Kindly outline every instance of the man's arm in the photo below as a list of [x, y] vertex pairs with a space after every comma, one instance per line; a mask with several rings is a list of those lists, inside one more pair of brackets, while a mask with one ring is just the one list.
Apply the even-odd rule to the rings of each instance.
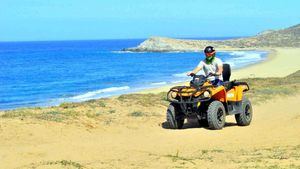
[[221, 64], [219, 65], [218, 66], [218, 72], [215, 74], [219, 75], [222, 75], [223, 69], [223, 65]]
[[195, 67], [193, 71], [187, 73], [188, 77], [189, 76], [192, 74], [197, 74], [203, 67], [203, 62], [202, 61], [196, 66], [198, 67]]
[[222, 75], [223, 69], [223, 62], [219, 59], [218, 58], [216, 59], [218, 70], [215, 74], [217, 76], [218, 76]]
[[198, 66], [192, 71], [187, 73], [188, 77], [189, 76], [192, 74], [197, 74], [202, 68]]
[[199, 67], [196, 67], [192, 72], [192, 73], [196, 74], [203, 68]]

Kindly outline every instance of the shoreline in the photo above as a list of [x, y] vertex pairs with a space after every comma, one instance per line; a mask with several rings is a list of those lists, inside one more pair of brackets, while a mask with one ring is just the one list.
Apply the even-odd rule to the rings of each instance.
[[[241, 70], [249, 68], [266, 62], [269, 62], [276, 57], [276, 50], [274, 49], [265, 49], [249, 48], [245, 49], [237, 48], [220, 48], [219, 52], [224, 52], [243, 51], [263, 51], [267, 52], [267, 55], [265, 60], [252, 64], [248, 65], [245, 67], [237, 68], [233, 70], [232, 69], [231, 79], [233, 79], [232, 77], [233, 74]], [[169, 84], [155, 88], [140, 90], [142, 91], [133, 92], [136, 94], [151, 94], [149, 93], [156, 94], [162, 92], [167, 92], [171, 87], [185, 85], [189, 85], [189, 81], [185, 81], [187, 82], [173, 83], [175, 84]]]
[[[295, 60], [294, 55], [300, 56], [300, 48], [248, 48], [246, 49], [239, 49], [244, 51], [251, 50], [264, 51], [268, 52], [265, 60], [245, 67], [232, 70], [231, 75], [231, 80], [236, 79], [259, 78], [278, 77], [284, 77], [299, 70], [300, 70], [300, 59], [298, 56]], [[142, 91], [135, 93], [144, 94], [150, 94], [150, 93], [154, 94], [159, 93], [165, 91], [167, 92], [171, 87], [178, 85], [188, 85], [189, 82], [183, 82], [181, 83], [168, 85], [156, 88], [150, 89], [146, 89]], [[237, 51], [235, 48], [230, 49], [226, 47], [226, 51]], [[286, 60], [294, 60], [286, 64]], [[219, 51], [225, 51], [222, 47]]]
[[[109, 96], [104, 98], [116, 98], [122, 95], [133, 94], [156, 94], [162, 92], [168, 92], [171, 87], [185, 85], [189, 85], [189, 81], [184, 81], [186, 82], [171, 83], [156, 87], [147, 88], [136, 91], [133, 91], [128, 93], [117, 95]], [[271, 50], [273, 49], [268, 49], [250, 48], [221, 48], [217, 51], [221, 52], [225, 52], [244, 51], [260, 51], [267, 52], [267, 55], [265, 60], [248, 65], [245, 67], [241, 68], [237, 68], [234, 70], [232, 71], [237, 71], [243, 69], [259, 64], [266, 62], [272, 59], [273, 57], [270, 56], [272, 52], [275, 52]], [[189, 52], [196, 52], [194, 51], [186, 51]], [[97, 98], [100, 99], [102, 98]], [[85, 101], [80, 101], [83, 102]]]
[[[285, 71], [280, 72], [281, 74], [276, 73], [278, 72], [277, 66], [283, 68], [282, 65], [278, 65], [284, 61], [286, 57], [294, 57], [289, 53], [295, 53], [296, 55], [300, 55], [300, 48], [246, 48], [242, 49], [232, 48], [231, 49], [227, 48], [221, 48], [217, 51], [264, 51], [268, 52], [265, 60], [260, 62], [249, 65], [245, 67], [232, 70], [231, 76], [231, 80], [236, 79], [266, 77], [283, 77], [288, 75], [300, 69], [300, 58], [295, 58], [299, 61], [294, 61], [292, 67], [287, 64], [284, 67]], [[171, 87], [182, 85], [188, 85], [190, 81], [185, 81], [187, 82], [183, 82], [168, 84], [161, 86], [145, 89], [139, 91], [135, 91], [123, 94], [106, 97], [104, 98], [116, 98], [121, 95], [134, 94], [156, 94], [162, 92], [168, 92]], [[19, 109], [30, 108], [35, 108], [39, 107], [43, 108], [46, 107], [58, 106], [63, 103], [56, 105], [43, 106], [21, 107], [9, 109], [4, 109], [0, 111], [7, 111]], [[79, 101], [78, 103], [82, 103], [87, 101]], [[92, 99], [95, 100], [102, 98]]]
[[[276, 50], [277, 49], [272, 48], [274, 49], [259, 49], [256, 51], [263, 51], [267, 52], [267, 56], [266, 56], [265, 60], [263, 60], [259, 62], [257, 62], [253, 64], [251, 64], [245, 67], [237, 68], [233, 70], [232, 70], [231, 79], [236, 76], [234, 75], [240, 71], [251, 68], [255, 66], [259, 66], [263, 64], [269, 63], [270, 62], [274, 59], [275, 59], [277, 54], [278, 54]], [[235, 77], [239, 79], [245, 78], [246, 77]]]
[[294, 56], [299, 56], [300, 54], [300, 48], [266, 48], [265, 50], [269, 52], [269, 53], [266, 60], [262, 62], [256, 64], [250, 65], [248, 67], [234, 71], [232, 74], [232, 78], [240, 79], [243, 78], [257, 78], [278, 77], [284, 77], [298, 70], [300, 70], [300, 58]]

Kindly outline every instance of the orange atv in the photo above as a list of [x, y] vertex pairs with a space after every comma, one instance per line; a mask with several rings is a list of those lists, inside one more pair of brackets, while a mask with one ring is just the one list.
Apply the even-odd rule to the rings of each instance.
[[242, 126], [246, 126], [250, 124], [252, 119], [252, 109], [251, 102], [244, 96], [244, 92], [248, 91], [250, 86], [245, 82], [229, 81], [231, 73], [230, 66], [229, 64], [223, 64], [223, 74], [224, 85], [220, 86], [216, 86], [212, 85], [207, 76], [199, 75], [193, 75], [193, 80], [191, 81], [189, 86], [178, 86], [171, 88], [167, 95], [168, 100], [171, 102], [167, 110], [167, 121], [170, 127], [174, 129], [182, 129], [185, 119], [192, 119], [197, 118], [200, 125], [205, 124], [208, 128], [213, 129], [222, 129], [225, 124], [225, 115], [234, 115], [238, 125]]

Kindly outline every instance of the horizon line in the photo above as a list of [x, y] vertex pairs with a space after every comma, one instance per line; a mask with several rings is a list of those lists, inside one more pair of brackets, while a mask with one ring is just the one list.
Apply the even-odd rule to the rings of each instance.
[[227, 39], [242, 38], [247, 37], [251, 37], [249, 36], [222, 36], [208, 37], [210, 36], [202, 37], [178, 37], [160, 36], [150, 36], [146, 38], [114, 38], [108, 39], [110, 38], [98, 39], [74, 39], [50, 40], [19, 40], [5, 41], [1, 41], [0, 39], [0, 43], [10, 43], [27, 42], [58, 42], [75, 41], [97, 41], [114, 40], [144, 40], [148, 39], [152, 37], [164, 37], [178, 39], [183, 39], [206, 40], [214, 40], [211, 38]]

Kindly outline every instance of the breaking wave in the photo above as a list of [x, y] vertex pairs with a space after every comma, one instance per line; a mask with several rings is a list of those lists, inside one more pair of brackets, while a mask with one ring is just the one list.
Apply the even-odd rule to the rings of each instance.
[[101, 94], [113, 93], [114, 92], [128, 90], [131, 88], [128, 86], [123, 86], [121, 87], [114, 87], [106, 88], [102, 89], [89, 92], [75, 96], [72, 97], [67, 99], [67, 100], [76, 101], [83, 101], [97, 98], [101, 96]]
[[248, 65], [250, 64], [259, 62], [265, 59], [263, 56], [264, 52], [252, 51], [233, 51], [235, 52], [230, 52], [229, 55], [232, 56], [232, 57], [227, 60], [225, 60], [225, 62], [230, 64], [233, 68], [244, 67], [242, 66]]
[[187, 72], [182, 72], [184, 73], [177, 73], [172, 75], [172, 76], [177, 77], [187, 77]]
[[159, 85], [166, 85], [168, 83], [166, 82], [154, 82], [156, 83], [151, 83], [151, 85], [156, 85], [154, 86]]

